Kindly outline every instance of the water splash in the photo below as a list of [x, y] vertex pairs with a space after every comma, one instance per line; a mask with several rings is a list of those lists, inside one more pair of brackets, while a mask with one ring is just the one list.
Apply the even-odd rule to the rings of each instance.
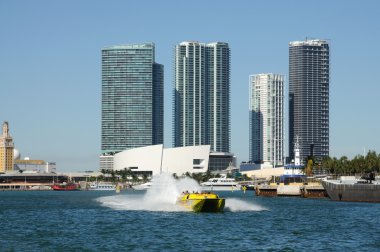
[[225, 211], [235, 212], [250, 211], [263, 211], [267, 210], [267, 209], [261, 206], [253, 204], [252, 202], [249, 202], [234, 198], [229, 198], [228, 200], [226, 199], [225, 207]]
[[[151, 188], [144, 193], [146, 194], [131, 194], [102, 197], [97, 199], [103, 206], [118, 210], [156, 211], [174, 212], [179, 211], [190, 211], [182, 206], [175, 203], [182, 192], [187, 191], [191, 192], [196, 191], [200, 192], [201, 188], [196, 181], [188, 177], [177, 180], [173, 178], [171, 174], [161, 174], [161, 175], [153, 177]], [[265, 210], [264, 208], [242, 200], [231, 198], [227, 198], [226, 203], [225, 210], [233, 212], [242, 211], [258, 211]]]

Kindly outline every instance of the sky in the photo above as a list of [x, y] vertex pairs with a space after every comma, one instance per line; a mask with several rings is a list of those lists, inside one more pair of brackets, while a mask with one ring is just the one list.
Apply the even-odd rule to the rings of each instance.
[[[290, 41], [299, 41], [308, 38], [328, 39], [330, 43], [330, 156], [339, 157], [344, 155], [350, 158], [371, 150], [380, 153], [380, 82], [377, 75], [380, 71], [380, 31], [380, 1], [337, 1], [326, 0], [314, 1], [293, 0], [285, 1], [280, 0], [254, 1], [198, 0], [186, 1], [174, 0], [116, 1], [84, 0], [40, 1], [0, 0], [0, 123], [8, 121], [16, 149], [20, 151], [22, 156], [56, 163], [58, 172], [98, 170], [101, 134], [101, 49], [108, 46], [133, 43], [154, 42], [156, 47], [156, 62], [165, 65], [164, 147], [172, 147], [172, 123], [173, 47], [183, 41], [198, 41], [204, 43], [219, 41], [229, 43], [231, 54], [231, 150], [237, 157], [239, 163], [248, 160], [249, 144], [248, 80], [250, 74], [267, 73], [283, 74], [288, 80], [288, 46]], [[287, 121], [288, 103], [285, 107]]]

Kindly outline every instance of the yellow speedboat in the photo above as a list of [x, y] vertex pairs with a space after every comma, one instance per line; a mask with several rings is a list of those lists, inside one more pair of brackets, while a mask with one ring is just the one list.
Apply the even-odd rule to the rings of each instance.
[[181, 204], [186, 208], [194, 211], [195, 212], [218, 212], [223, 211], [225, 203], [225, 199], [223, 198], [219, 198], [218, 194], [212, 193], [186, 193], [180, 197], [178, 201]]

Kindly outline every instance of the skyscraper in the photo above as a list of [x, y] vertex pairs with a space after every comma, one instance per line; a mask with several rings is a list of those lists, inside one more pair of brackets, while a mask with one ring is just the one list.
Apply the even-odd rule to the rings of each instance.
[[301, 163], [308, 155], [312, 155], [319, 159], [329, 155], [329, 75], [330, 71], [329, 66], [330, 59], [329, 54], [329, 43], [325, 40], [308, 40], [304, 41], [298, 41], [290, 42], [289, 47], [289, 150], [290, 158], [294, 159], [294, 146], [297, 136], [299, 140], [300, 153]]
[[14, 163], [14, 145], [13, 140], [9, 133], [9, 127], [8, 122], [4, 122], [3, 124], [2, 131], [2, 135], [0, 138], [0, 172], [13, 171]]
[[276, 166], [283, 165], [284, 155], [284, 76], [282, 75], [269, 73], [267, 74], [250, 75], [249, 103], [250, 117], [250, 160], [256, 163], [268, 163], [272, 166]]
[[153, 43], [147, 43], [143, 44], [137, 44], [114, 46], [102, 49], [102, 119], [101, 148], [102, 154], [118, 152], [127, 149], [163, 143], [163, 65], [155, 63], [155, 47]]
[[218, 152], [229, 152], [230, 148], [230, 50], [227, 43], [219, 42], [207, 44], [195, 42], [183, 42], [175, 47], [174, 58], [174, 67], [175, 73], [173, 99], [173, 145], [176, 147], [198, 145], [211, 145], [211, 151]]

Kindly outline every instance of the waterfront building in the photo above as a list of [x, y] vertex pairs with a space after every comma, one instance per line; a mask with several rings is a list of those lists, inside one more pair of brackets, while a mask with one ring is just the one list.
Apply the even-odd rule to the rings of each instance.
[[273, 167], [274, 166], [267, 162], [263, 163], [247, 162], [242, 162], [240, 165], [240, 172], [247, 171], [257, 170], [268, 169], [272, 169]]
[[2, 129], [2, 135], [0, 138], [0, 172], [4, 173], [5, 172], [13, 171], [14, 155], [14, 145], [13, 140], [9, 133], [9, 125], [7, 121], [6, 120], [3, 124]]
[[163, 65], [155, 63], [155, 47], [153, 43], [146, 43], [142, 44], [136, 44], [113, 46], [102, 49], [102, 93], [101, 136], [101, 149], [102, 155], [108, 154], [112, 155], [123, 150], [145, 146], [159, 144], [163, 144]]
[[24, 173], [56, 173], [56, 163], [54, 162], [46, 162], [43, 160], [35, 160], [26, 159], [22, 160], [15, 160], [14, 163], [14, 170], [17, 171]]
[[229, 168], [235, 168], [236, 166], [236, 157], [233, 153], [217, 152], [211, 152], [209, 156], [209, 161], [208, 170], [211, 172], [219, 173], [219, 172], [227, 170]]
[[204, 145], [210, 145], [212, 152], [230, 152], [230, 52], [229, 45], [223, 42], [219, 42], [206, 44], [197, 42], [183, 42], [175, 46], [174, 53], [174, 78], [173, 101], [173, 147]]
[[106, 154], [100, 156], [100, 171], [104, 170], [107, 171], [112, 171], [113, 169], [113, 158], [114, 158], [112, 154], [110, 154], [106, 153]]
[[149, 146], [131, 149], [120, 152], [114, 155], [114, 170], [122, 170], [126, 169], [131, 171], [137, 175], [144, 175], [151, 176], [165, 173], [181, 175], [187, 172], [192, 173], [202, 173], [208, 170], [210, 147], [209, 145], [172, 148], [163, 148], [163, 144], [159, 145]]
[[298, 137], [301, 163], [310, 155], [315, 156], [317, 160], [329, 155], [329, 81], [330, 71], [329, 42], [325, 40], [314, 39], [303, 41], [295, 41], [289, 43], [289, 153], [290, 158], [294, 160], [294, 148], [297, 136]]
[[249, 79], [249, 102], [250, 128], [249, 132], [250, 140], [249, 146], [250, 154], [250, 161], [259, 164], [265, 164], [272, 167], [281, 166], [283, 165], [284, 157], [284, 76], [278, 74], [268, 73], [266, 74], [261, 74], [251, 75]]
[[51, 190], [50, 186], [56, 183], [68, 183], [70, 180], [70, 178], [62, 174], [50, 173], [22, 173], [14, 171], [15, 172], [9, 172], [4, 174], [0, 174], [0, 190], [10, 189], [12, 190], [16, 189], [27, 190], [39, 190], [41, 186], [49, 186], [44, 188], [45, 189]]

